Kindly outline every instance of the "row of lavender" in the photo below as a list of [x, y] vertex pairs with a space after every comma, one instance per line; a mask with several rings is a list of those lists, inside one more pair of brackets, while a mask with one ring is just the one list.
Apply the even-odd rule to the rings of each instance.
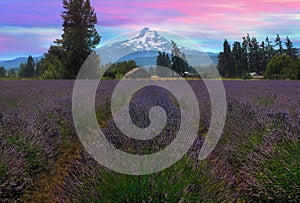
[[[197, 96], [201, 114], [201, 124], [199, 130], [199, 135], [189, 153], [179, 162], [170, 168], [157, 174], [147, 176], [135, 177], [118, 174], [101, 167], [85, 152], [77, 138], [72, 122], [71, 101], [73, 81], [8, 81], [0, 84], [0, 111], [3, 115], [3, 124], [0, 128], [0, 199], [8, 201], [32, 201], [47, 200], [51, 202], [82, 201], [130, 202], [155, 202], [163, 200], [171, 202], [191, 202], [203, 200], [219, 201], [226, 200], [266, 200], [273, 201], [277, 200], [296, 201], [300, 199], [299, 167], [300, 101], [300, 83], [296, 81], [224, 81], [228, 99], [228, 115], [223, 135], [217, 147], [207, 160], [200, 162], [196, 160], [208, 127], [210, 118], [208, 94], [204, 85], [201, 81], [191, 81], [190, 84]], [[121, 136], [114, 126], [107, 103], [117, 82], [113, 81], [102, 81], [97, 97], [97, 115], [99, 122], [107, 133], [107, 138], [119, 148], [132, 153], [148, 153], [159, 150], [171, 142], [178, 127], [176, 119], [169, 121], [168, 128], [153, 142], [141, 144]], [[162, 106], [167, 109], [173, 119], [178, 115], [177, 103], [167, 93], [151, 89], [145, 89], [145, 93], [139, 94], [133, 103], [140, 110], [135, 112], [137, 119], [144, 115], [147, 102], [143, 102], [143, 95], [154, 94], [168, 98], [159, 100]], [[143, 126], [149, 124], [147, 119], [141, 120]]]

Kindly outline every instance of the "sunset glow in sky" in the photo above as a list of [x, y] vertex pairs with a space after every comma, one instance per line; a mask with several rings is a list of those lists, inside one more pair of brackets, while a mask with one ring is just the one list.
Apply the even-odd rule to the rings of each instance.
[[[217, 52], [221, 51], [224, 38], [226, 38], [232, 43], [236, 40], [241, 41], [242, 37], [248, 34], [256, 36], [260, 42], [267, 36], [273, 41], [277, 33], [283, 38], [288, 35], [296, 47], [300, 47], [300, 0], [244, 0], [240, 1], [218, 0], [203, 1], [199, 0], [108, 0], [91, 0], [91, 4], [95, 9], [99, 21], [97, 28], [101, 36], [103, 42], [125, 32], [138, 31], [145, 27], [155, 30], [170, 31], [187, 37], [199, 44], [204, 51], [208, 51]], [[62, 0], [56, 0], [43, 1], [39, 0], [1, 0], [0, 3], [1, 10], [0, 15], [0, 60], [5, 59], [10, 59], [18, 57], [31, 55], [38, 56], [47, 51], [51, 43], [56, 39], [61, 37], [62, 31], [62, 20], [60, 15], [62, 10]]]

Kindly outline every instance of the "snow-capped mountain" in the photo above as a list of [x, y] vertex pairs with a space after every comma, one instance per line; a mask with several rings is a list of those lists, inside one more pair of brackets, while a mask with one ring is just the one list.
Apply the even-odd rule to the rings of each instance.
[[[170, 54], [173, 47], [172, 43], [168, 39], [161, 35], [156, 31], [152, 30], [148, 28], [144, 28], [135, 36], [129, 39], [122, 41], [118, 41], [114, 43], [104, 46], [99, 49], [99, 53], [102, 60], [102, 64], [114, 61], [112, 58], [118, 58], [117, 62], [118, 61], [133, 60], [140, 66], [154, 65], [156, 62], [156, 58], [158, 54], [158, 51], [165, 52]], [[181, 52], [185, 53], [188, 59], [195, 60], [200, 55], [204, 55], [205, 53], [195, 50], [178, 45]], [[217, 54], [212, 53], [208, 54], [215, 64], [217, 58]]]
[[162, 51], [167, 51], [171, 50], [172, 46], [172, 44], [164, 37], [160, 35], [155, 31], [151, 30], [148, 28], [144, 28], [137, 36], [129, 40], [122, 42], [120, 46], [123, 47], [129, 47], [133, 50], [136, 51], [145, 50], [149, 51], [153, 50]]

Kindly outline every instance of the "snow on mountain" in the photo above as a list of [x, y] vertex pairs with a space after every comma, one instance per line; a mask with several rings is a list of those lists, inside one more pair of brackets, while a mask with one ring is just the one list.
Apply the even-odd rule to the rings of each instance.
[[151, 30], [148, 28], [143, 28], [145, 29], [141, 30], [139, 34], [135, 37], [129, 40], [127, 40], [122, 43], [121, 42], [121, 47], [129, 47], [133, 50], [135, 51], [144, 50], [150, 51], [151, 50], [163, 51], [167, 51], [171, 50], [172, 44], [165, 38], [160, 35], [155, 31]]
[[[170, 54], [173, 47], [172, 43], [167, 39], [156, 31], [152, 30], [148, 28], [144, 28], [135, 36], [130, 39], [120, 41], [104, 46], [99, 49], [100, 56], [102, 60], [102, 64], [114, 61], [113, 59], [117, 58], [119, 62], [120, 61], [135, 60], [138, 65], [141, 66], [153, 65], [156, 64], [156, 58], [158, 54], [158, 51], [165, 52]], [[185, 53], [189, 61], [200, 61], [199, 56], [203, 56], [201, 62], [198, 62], [203, 64], [203, 60], [205, 53], [195, 50], [178, 45], [178, 48], [180, 48], [181, 52]], [[217, 59], [217, 54], [207, 54], [211, 57], [213, 62], [216, 63]], [[211, 64], [211, 61], [206, 62]]]

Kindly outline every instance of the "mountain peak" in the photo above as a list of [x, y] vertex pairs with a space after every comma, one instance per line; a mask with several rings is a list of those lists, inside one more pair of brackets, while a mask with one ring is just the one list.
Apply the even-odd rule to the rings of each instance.
[[127, 40], [120, 45], [124, 47], [128, 47], [133, 48], [131, 49], [135, 51], [146, 50], [154, 50], [163, 51], [168, 49], [166, 48], [170, 48], [171, 44], [167, 39], [162, 36], [158, 34], [158, 32], [146, 27], [147, 28], [143, 28], [136, 36], [131, 39]]
[[143, 28], [136, 37], [133, 38], [141, 38], [146, 37], [154, 39], [158, 37], [159, 37], [159, 35], [156, 31], [152, 30], [149, 28]]

